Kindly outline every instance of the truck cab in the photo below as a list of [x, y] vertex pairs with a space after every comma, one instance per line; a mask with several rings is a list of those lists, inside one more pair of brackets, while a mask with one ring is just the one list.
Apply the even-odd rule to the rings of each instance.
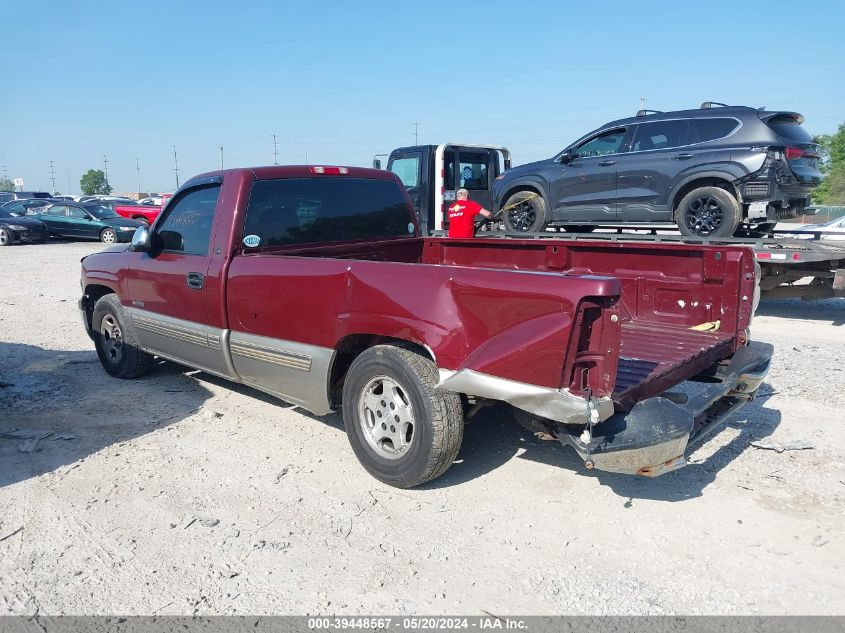
[[[493, 202], [493, 185], [497, 176], [511, 166], [511, 154], [507, 148], [498, 146], [447, 143], [438, 145], [421, 145], [397, 148], [388, 155], [386, 169], [395, 173], [400, 179], [407, 190], [418, 218], [423, 235], [449, 228], [447, 210], [455, 199], [456, 191], [462, 187], [468, 190], [470, 199], [491, 210]], [[382, 168], [380, 157], [374, 157], [373, 166], [378, 169]]]

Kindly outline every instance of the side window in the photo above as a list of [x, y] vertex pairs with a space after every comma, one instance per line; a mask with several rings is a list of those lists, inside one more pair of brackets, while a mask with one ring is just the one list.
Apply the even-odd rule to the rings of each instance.
[[66, 217], [67, 205], [54, 205], [46, 211], [45, 215], [56, 217]]
[[395, 237], [406, 237], [414, 233], [414, 225], [410, 222], [409, 209], [400, 187], [392, 180], [340, 177], [316, 177], [257, 181], [253, 184], [244, 225], [243, 241], [246, 248]]
[[419, 163], [420, 161], [418, 156], [411, 156], [409, 157], [398, 158], [392, 162], [390, 170], [398, 176], [405, 187], [409, 189], [418, 186]]
[[68, 217], [74, 219], [84, 219], [89, 216], [81, 208], [75, 207], [68, 207]]
[[449, 191], [457, 189], [455, 178], [456, 165], [455, 164], [456, 154], [454, 150], [446, 150], [444, 153], [444, 188]]
[[486, 190], [489, 188], [488, 179], [490, 156], [489, 152], [481, 152], [459, 151], [459, 161], [458, 170], [460, 187], [470, 190]]
[[644, 151], [656, 149], [667, 149], [692, 144], [690, 119], [672, 120], [641, 123], [637, 127], [632, 146], [632, 151]]
[[583, 143], [576, 148], [572, 158], [582, 158], [600, 156], [619, 153], [626, 134], [626, 128], [619, 128], [606, 132]]
[[161, 241], [163, 250], [179, 252], [194, 255], [207, 255], [216, 205], [220, 190], [220, 185], [216, 184], [184, 192], [169, 208], [167, 215], [157, 230], [157, 234]]
[[718, 118], [699, 118], [695, 119], [695, 126], [701, 143], [726, 137], [736, 130], [740, 124], [736, 119], [720, 117]]

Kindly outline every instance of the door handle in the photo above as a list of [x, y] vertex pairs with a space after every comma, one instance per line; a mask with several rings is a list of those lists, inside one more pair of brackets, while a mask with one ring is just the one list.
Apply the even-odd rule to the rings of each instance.
[[681, 160], [686, 160], [690, 159], [694, 157], [694, 154], [690, 153], [684, 153], [673, 156], [674, 159]]
[[606, 161], [599, 162], [598, 165], [604, 167], [615, 165], [615, 161], [609, 160], [604, 160]]
[[204, 285], [204, 275], [200, 273], [194, 272], [189, 272], [186, 279], [186, 283], [189, 288], [196, 289], [202, 289]]

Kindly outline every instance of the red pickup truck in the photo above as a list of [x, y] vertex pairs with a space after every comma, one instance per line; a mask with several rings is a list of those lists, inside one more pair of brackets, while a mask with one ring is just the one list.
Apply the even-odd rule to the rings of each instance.
[[118, 205], [114, 207], [114, 211], [119, 215], [126, 218], [139, 220], [149, 225], [153, 224], [171, 198], [173, 194], [162, 194], [162, 206], [150, 205]]
[[[652, 476], [683, 466], [688, 446], [754, 397], [769, 368], [772, 346], [748, 341], [756, 284], [753, 253], [746, 247], [585, 241], [422, 238], [407, 192], [392, 172], [349, 167], [275, 166], [213, 172], [194, 177], [178, 191], [155, 226], [138, 228], [130, 246], [116, 246], [83, 259], [81, 315], [106, 372], [120, 378], [136, 378], [147, 371], [156, 355], [256, 388], [321, 415], [341, 408], [351, 447], [366, 469], [379, 480], [398, 487], [413, 487], [440, 476], [453, 463], [461, 444], [464, 420], [490, 401], [509, 402], [535, 430], [575, 449], [589, 468]], [[687, 380], [701, 383], [694, 395], [674, 388]]]

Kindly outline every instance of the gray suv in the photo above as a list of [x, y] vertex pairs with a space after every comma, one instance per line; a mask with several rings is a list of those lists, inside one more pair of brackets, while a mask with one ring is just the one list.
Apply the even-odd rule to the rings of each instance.
[[682, 234], [699, 237], [725, 237], [740, 230], [766, 232], [780, 220], [797, 216], [809, 205], [811, 191], [821, 182], [818, 145], [802, 126], [803, 116], [795, 112], [773, 111], [705, 102], [700, 109], [671, 112], [639, 111], [635, 117], [613, 121], [581, 138], [553, 158], [512, 168], [498, 177], [494, 187], [494, 209], [505, 209], [502, 218], [508, 233], [536, 232], [557, 225], [568, 231], [592, 231], [598, 224], [676, 222]]

